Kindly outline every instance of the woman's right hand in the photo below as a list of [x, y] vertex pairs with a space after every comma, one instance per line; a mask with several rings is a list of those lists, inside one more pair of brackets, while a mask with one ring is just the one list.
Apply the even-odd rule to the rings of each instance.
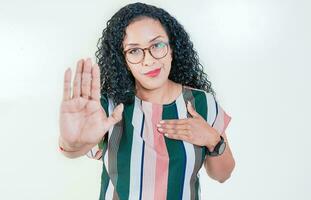
[[92, 144], [96, 145], [100, 142], [106, 133], [111, 127], [122, 119], [123, 104], [119, 104], [108, 118], [105, 111], [102, 107], [100, 101], [100, 72], [97, 64], [92, 65], [91, 59], [82, 60], [82, 58], [77, 64], [73, 87], [73, 93], [72, 95], [71, 80], [71, 70], [70, 68], [66, 70], [64, 78], [64, 84], [63, 99], [61, 103], [59, 123], [60, 125], [60, 137], [66, 148], [65, 150], [72, 151], [79, 150], [82, 146]]

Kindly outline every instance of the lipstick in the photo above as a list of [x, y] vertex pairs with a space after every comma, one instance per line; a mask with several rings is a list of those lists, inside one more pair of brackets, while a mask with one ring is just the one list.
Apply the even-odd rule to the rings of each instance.
[[146, 73], [144, 74], [150, 77], [154, 77], [158, 75], [160, 73], [161, 69], [162, 68], [157, 68], [159, 69], [156, 69]]

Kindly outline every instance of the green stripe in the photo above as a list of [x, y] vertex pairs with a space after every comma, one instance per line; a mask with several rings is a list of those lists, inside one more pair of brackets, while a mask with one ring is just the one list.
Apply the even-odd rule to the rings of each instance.
[[134, 108], [134, 104], [128, 104], [128, 105], [124, 107], [123, 116], [123, 133], [120, 141], [119, 146], [117, 157], [118, 177], [117, 182], [117, 186], [116, 188], [119, 195], [119, 199], [122, 200], [126, 200], [129, 198], [130, 180], [130, 170], [131, 158], [131, 154], [133, 135], [133, 131], [132, 120]]
[[[194, 103], [196, 105], [192, 105], [195, 107], [196, 112], [200, 114], [204, 119], [207, 119], [207, 101], [206, 96], [204, 92], [205, 91], [192, 90], [192, 95], [193, 95], [195, 100]], [[206, 147], [202, 148], [202, 164], [205, 159], [206, 151]]]
[[[165, 137], [165, 140], [167, 149], [169, 156], [169, 169], [168, 173], [167, 194], [167, 199], [170, 200], [179, 199], [179, 198], [183, 191], [184, 178], [185, 158], [185, 153], [184, 149], [183, 142], [179, 140], [170, 139]], [[178, 119], [176, 104], [172, 105], [174, 106], [164, 106], [163, 109], [162, 115], [162, 119]]]
[[108, 100], [106, 95], [102, 95], [100, 99], [100, 102], [106, 113], [108, 116], [108, 103], [109, 105]]
[[[101, 178], [101, 182], [100, 195], [99, 200], [105, 200], [105, 196], [108, 186], [110, 180], [106, 167], [104, 163], [104, 156], [106, 152], [107, 148], [108, 140], [108, 133], [107, 133], [104, 138], [104, 140], [100, 140], [102, 141], [98, 144], [99, 148], [103, 150], [102, 157], [102, 165], [103, 163]], [[108, 101], [106, 96], [102, 96], [100, 100], [100, 102], [106, 113], [108, 116]]]
[[208, 119], [206, 118], [207, 116], [207, 102], [205, 94], [203, 91], [192, 90], [192, 94], [194, 97], [195, 101], [195, 105], [192, 106], [195, 106], [196, 111], [205, 119]]
[[[101, 184], [100, 195], [99, 200], [105, 200], [105, 194], [106, 194], [109, 182], [110, 178], [109, 180], [109, 175], [108, 175], [106, 167], [103, 161], [102, 173], [101, 178]], [[101, 157], [104, 158], [104, 157], [105, 156]]]

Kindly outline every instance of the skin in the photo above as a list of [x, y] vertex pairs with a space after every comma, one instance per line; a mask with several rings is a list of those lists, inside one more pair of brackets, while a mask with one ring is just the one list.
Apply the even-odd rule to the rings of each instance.
[[[182, 86], [168, 79], [169, 73], [171, 68], [172, 56], [172, 50], [173, 49], [169, 48], [169, 52], [165, 57], [160, 59], [156, 59], [151, 56], [147, 50], [145, 52], [145, 58], [141, 63], [135, 64], [130, 63], [127, 61], [128, 68], [134, 76], [135, 80], [136, 92], [137, 90], [136, 96], [143, 100], [159, 104], [166, 104], [170, 103], [180, 94], [182, 90]], [[137, 20], [129, 25], [126, 29], [126, 35], [124, 39], [123, 44], [124, 51], [137, 47], [141, 48], [145, 48], [160, 41], [165, 42], [169, 41], [168, 37], [160, 22], [149, 18], [142, 18], [139, 20]], [[155, 77], [149, 77], [142, 74], [160, 67], [161, 71], [159, 75]], [[166, 91], [172, 91], [172, 95], [168, 97]]]
[[70, 68], [66, 70], [64, 77], [64, 82], [63, 99], [61, 103], [59, 121], [60, 127], [59, 146], [63, 148], [62, 152], [66, 157], [75, 158], [84, 155], [93, 147], [99, 143], [109, 129], [116, 123], [122, 119], [123, 105], [121, 104], [116, 107], [111, 115], [107, 117], [105, 112], [100, 103], [100, 75], [99, 68], [96, 64], [92, 65], [91, 59], [87, 59], [78, 61], [74, 80], [73, 89], [71, 86], [71, 72]]
[[[109, 129], [122, 118], [123, 104], [117, 106], [111, 116], [107, 116], [99, 101], [100, 89], [99, 69], [97, 65], [92, 65], [91, 60], [87, 59], [78, 61], [74, 82], [73, 95], [71, 95], [71, 70], [69, 69], [65, 72], [64, 83], [64, 97], [61, 105], [60, 114], [60, 131], [59, 144], [66, 150], [61, 153], [70, 158], [75, 158], [86, 154], [93, 146], [97, 145]], [[143, 100], [158, 104], [167, 104], [172, 102], [181, 94], [182, 86], [168, 79], [171, 66], [173, 49], [169, 48], [168, 54], [164, 57], [160, 59], [155, 59], [145, 49], [145, 57], [141, 63], [135, 64], [127, 62], [127, 66], [135, 78], [136, 96]], [[195, 110], [189, 102], [186, 107], [192, 117], [187, 119], [169, 120], [160, 121], [157, 125], [159, 131], [169, 138], [179, 140], [183, 140], [196, 145], [206, 146], [211, 152], [220, 139], [219, 133], [206, 122]], [[126, 35], [123, 42], [123, 47], [125, 51], [134, 47], [144, 48], [149, 47], [153, 44], [158, 41], [168, 42], [168, 37], [164, 29], [159, 21], [149, 18], [143, 17], [132, 22], [126, 29]], [[212, 178], [222, 183], [229, 178], [235, 164], [230, 148], [226, 134], [222, 133], [227, 145], [226, 149], [222, 155], [217, 157], [206, 157], [204, 164], [207, 174]], [[149, 77], [143, 74], [157, 68], [161, 68], [159, 75], [155, 77]], [[166, 91], [171, 91], [168, 97]]]

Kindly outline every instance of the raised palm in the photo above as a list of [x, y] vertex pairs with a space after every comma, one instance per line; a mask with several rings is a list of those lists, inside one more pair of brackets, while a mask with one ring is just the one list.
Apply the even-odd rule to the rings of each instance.
[[64, 93], [60, 111], [60, 131], [62, 139], [73, 148], [89, 144], [98, 144], [110, 127], [122, 119], [123, 107], [122, 103], [116, 107], [111, 116], [107, 117], [105, 110], [102, 107], [100, 101], [100, 74], [98, 65], [94, 64], [92, 67], [91, 59], [84, 60], [80, 60], [77, 65], [73, 87], [73, 94], [71, 94], [71, 69], [66, 70], [64, 78]]

